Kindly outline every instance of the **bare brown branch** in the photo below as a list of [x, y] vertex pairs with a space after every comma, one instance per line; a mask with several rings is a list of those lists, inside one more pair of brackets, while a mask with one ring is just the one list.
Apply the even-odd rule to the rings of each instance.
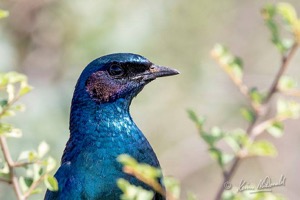
[[14, 161], [13, 161], [9, 151], [8, 146], [6, 140], [7, 139], [3, 136], [0, 136], [0, 144], [3, 154], [4, 158], [8, 165], [10, 178], [10, 183], [11, 183], [14, 190], [17, 196], [18, 200], [25, 200], [24, 196], [23, 195], [19, 186], [18, 180], [14, 172]]

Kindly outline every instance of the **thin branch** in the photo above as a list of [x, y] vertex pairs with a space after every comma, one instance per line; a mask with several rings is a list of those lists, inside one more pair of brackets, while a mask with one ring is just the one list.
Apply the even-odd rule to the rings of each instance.
[[3, 182], [10, 184], [11, 184], [11, 180], [10, 180], [6, 178], [0, 177], [0, 181]]
[[287, 68], [289, 63], [290, 63], [291, 59], [294, 55], [295, 54], [298, 47], [298, 43], [295, 42], [291, 48], [291, 49], [287, 55], [283, 56], [282, 61], [281, 67], [280, 68], [276, 75], [270, 88], [268, 91], [267, 96], [265, 100], [265, 103], [268, 103], [272, 97], [277, 91], [279, 81], [281, 77], [285, 72]]
[[256, 137], [262, 133], [269, 127], [274, 123], [276, 122], [280, 122], [284, 121], [289, 118], [286, 116], [277, 116], [275, 117], [264, 121], [259, 124], [258, 124], [253, 128], [252, 132], [250, 139], [250, 140], [254, 140]]
[[219, 189], [215, 198], [215, 200], [221, 200], [221, 198], [225, 188], [223, 184], [229, 181], [230, 181], [238, 166], [241, 160], [241, 158], [239, 157], [235, 157], [232, 165], [229, 170], [226, 174], [227, 175], [223, 177], [223, 181], [221, 187]]
[[12, 167], [14, 163], [12, 159], [7, 145], [6, 138], [2, 136], [0, 136], [0, 144], [3, 154], [4, 158], [7, 163], [9, 167]]
[[42, 175], [44, 176], [40, 176], [38, 180], [32, 183], [30, 187], [26, 192], [24, 195], [24, 198], [27, 199], [32, 193], [40, 183], [42, 180], [43, 182], [43, 180], [47, 174]]
[[128, 174], [132, 175], [137, 178], [143, 182], [148, 184], [150, 186], [156, 191], [161, 194], [161, 195], [166, 196], [164, 189], [155, 181], [144, 177], [143, 174], [140, 173], [136, 170], [128, 166], [125, 166], [123, 169], [124, 172]]
[[123, 169], [124, 172], [128, 174], [132, 175], [141, 181], [145, 183], [151, 187], [160, 194], [165, 197], [169, 200], [176, 200], [176, 198], [171, 194], [166, 191], [165, 190], [159, 183], [151, 179], [146, 178], [145, 176], [136, 170], [131, 167], [125, 166]]
[[219, 65], [228, 75], [229, 77], [239, 90], [245, 97], [249, 100], [250, 104], [255, 112], [258, 112], [259, 106], [252, 101], [250, 95], [249, 96], [249, 91], [248, 87], [244, 84], [242, 80], [238, 79], [229, 69], [229, 66], [223, 62], [221, 60], [219, 56], [213, 51], [211, 53], [212, 58], [219, 64]]
[[8, 165], [10, 178], [10, 181], [17, 196], [18, 200], [25, 200], [25, 199], [22, 194], [21, 189], [20, 189], [17, 177], [15, 176], [14, 169], [14, 161], [13, 161], [9, 151], [8, 146], [6, 140], [7, 139], [3, 136], [0, 136], [0, 144], [3, 154], [4, 158]]
[[300, 97], [300, 90], [295, 89], [292, 89], [288, 90], [280, 90], [278, 91], [284, 95], [298, 97]]
[[3, 107], [2, 108], [1, 112], [0, 113], [0, 117], [2, 117], [16, 101], [19, 101], [17, 100], [21, 97], [19, 96], [17, 96], [9, 102]]
[[20, 167], [24, 167], [35, 163], [33, 162], [15, 162], [15, 164], [14, 162], [12, 166], [16, 168]]

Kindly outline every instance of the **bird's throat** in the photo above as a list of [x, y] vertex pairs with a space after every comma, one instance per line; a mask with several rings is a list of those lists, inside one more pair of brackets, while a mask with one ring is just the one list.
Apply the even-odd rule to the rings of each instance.
[[112, 124], [115, 125], [121, 122], [123, 123], [129, 120], [132, 121], [129, 111], [129, 108], [131, 101], [127, 99], [121, 98], [112, 103], [98, 103], [89, 99], [90, 100], [79, 102], [73, 102], [71, 109], [70, 122], [70, 128], [71, 136], [74, 134], [79, 134], [83, 135], [92, 134], [98, 134], [96, 135], [102, 134], [101, 130], [105, 128], [109, 128]]

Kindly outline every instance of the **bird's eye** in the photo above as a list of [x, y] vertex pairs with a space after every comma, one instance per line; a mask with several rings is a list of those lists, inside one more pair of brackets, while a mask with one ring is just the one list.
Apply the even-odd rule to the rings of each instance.
[[123, 68], [119, 65], [114, 64], [110, 66], [108, 70], [108, 72], [111, 76], [120, 77], [123, 75], [124, 75], [125, 72]]

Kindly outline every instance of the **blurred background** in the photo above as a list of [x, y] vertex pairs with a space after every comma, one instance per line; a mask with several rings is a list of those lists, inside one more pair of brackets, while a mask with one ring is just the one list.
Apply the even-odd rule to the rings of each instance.
[[[270, 34], [264, 24], [259, 10], [267, 3], [275, 3], [279, 1], [239, 0], [216, 1], [200, 0], [168, 0], [162, 1], [140, 0], [101, 0], [97, 1], [89, 0], [82, 1], [66, 0], [0, 0], [0, 8], [10, 11], [10, 17], [0, 21], [0, 71], [4, 72], [14, 70], [26, 74], [34, 90], [22, 100], [27, 106], [27, 110], [13, 119], [14, 124], [23, 130], [24, 134], [22, 140], [10, 139], [9, 144], [15, 159], [20, 151], [37, 147], [40, 142], [44, 140], [51, 145], [51, 154], [59, 161], [69, 135], [68, 124], [71, 98], [76, 81], [84, 67], [92, 60], [103, 55], [116, 52], [131, 52], [140, 54], [157, 64], [170, 66], [179, 70], [181, 74], [175, 77], [160, 79], [147, 86], [144, 90], [132, 103], [131, 112], [136, 123], [146, 135], [156, 152], [161, 163], [165, 175], [173, 176], [181, 181], [183, 200], [186, 192], [196, 193], [199, 199], [213, 199], [221, 182], [221, 172], [215, 162], [209, 157], [206, 144], [201, 140], [193, 123], [188, 116], [186, 110], [193, 109], [200, 115], [207, 116], [207, 128], [217, 125], [227, 130], [246, 126], [239, 113], [239, 107], [248, 104], [226, 75], [210, 57], [209, 53], [215, 43], [219, 42], [229, 46], [232, 51], [244, 59], [245, 67], [245, 82], [251, 86], [255, 85], [264, 91], [268, 88], [279, 66], [280, 56], [270, 41]], [[299, 188], [300, 182], [298, 177], [300, 160], [300, 147], [299, 120], [285, 122], [286, 132], [281, 139], [270, 139], [278, 148], [279, 155], [275, 158], [254, 158], [246, 160], [242, 163], [233, 179], [233, 185], [239, 185], [241, 178], [257, 184], [260, 179], [270, 176], [275, 182], [283, 174], [287, 179], [285, 187], [275, 188], [273, 192], [282, 193], [289, 199], [297, 199], [300, 194]], [[288, 73], [300, 81], [299, 54], [292, 61]], [[0, 183], [0, 199], [14, 199], [14, 193], [6, 186]], [[300, 13], [300, 0], [290, 0], [296, 9]], [[43, 195], [37, 195], [31, 199], [41, 199]]]

